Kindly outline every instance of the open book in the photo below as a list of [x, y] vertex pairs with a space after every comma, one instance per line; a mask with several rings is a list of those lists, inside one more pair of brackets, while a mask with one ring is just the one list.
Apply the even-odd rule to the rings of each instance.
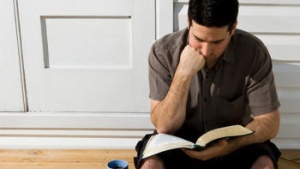
[[172, 135], [164, 134], [157, 134], [152, 136], [147, 143], [147, 144], [143, 153], [143, 158], [147, 158], [148, 157], [168, 150], [180, 148], [185, 148], [189, 149], [200, 150], [206, 148], [208, 144], [216, 140], [224, 138], [229, 138], [243, 136], [248, 135], [254, 133], [254, 131], [252, 131], [240, 125], [233, 125], [231, 126], [223, 127], [212, 130], [206, 133], [199, 137], [196, 143], [191, 142], [186, 140]]

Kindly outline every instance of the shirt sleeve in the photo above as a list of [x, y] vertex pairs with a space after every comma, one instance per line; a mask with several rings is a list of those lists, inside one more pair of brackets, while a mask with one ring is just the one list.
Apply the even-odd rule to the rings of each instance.
[[152, 46], [149, 56], [149, 84], [150, 92], [149, 97], [154, 100], [162, 100], [166, 95], [169, 89], [172, 80], [166, 59], [164, 55], [160, 50], [161, 49], [156, 49], [155, 45]]
[[274, 76], [272, 70], [272, 61], [268, 51], [264, 45], [263, 45], [257, 49], [255, 55], [256, 58], [252, 67], [252, 75], [250, 76], [249, 83], [247, 89], [248, 99], [250, 108], [254, 116], [257, 115], [265, 114], [276, 110], [280, 105], [278, 98], [275, 84], [274, 80]]

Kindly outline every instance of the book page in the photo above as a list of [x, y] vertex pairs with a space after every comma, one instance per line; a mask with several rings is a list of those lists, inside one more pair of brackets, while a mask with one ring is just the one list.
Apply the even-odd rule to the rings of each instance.
[[233, 137], [241, 136], [246, 135], [253, 133], [254, 132], [240, 125], [232, 125], [234, 126], [229, 126], [215, 129], [208, 132], [204, 134], [198, 139], [196, 143], [203, 147], [204, 147], [209, 143], [217, 139]]
[[166, 134], [159, 134], [152, 136], [149, 140], [143, 153], [143, 158], [146, 158], [152, 155], [168, 150], [179, 148], [188, 148], [192, 149], [194, 144], [194, 143], [183, 139], [178, 137]]

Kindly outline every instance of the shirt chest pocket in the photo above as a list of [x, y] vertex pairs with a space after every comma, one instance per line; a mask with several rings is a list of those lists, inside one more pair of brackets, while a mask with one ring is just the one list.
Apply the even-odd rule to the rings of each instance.
[[215, 124], [216, 122], [218, 126], [223, 126], [237, 124], [242, 124], [243, 121], [245, 117], [248, 113], [247, 112], [246, 100], [244, 95], [242, 95], [234, 99], [229, 99], [231, 100], [218, 96], [217, 96], [211, 99], [209, 116], [215, 119]]

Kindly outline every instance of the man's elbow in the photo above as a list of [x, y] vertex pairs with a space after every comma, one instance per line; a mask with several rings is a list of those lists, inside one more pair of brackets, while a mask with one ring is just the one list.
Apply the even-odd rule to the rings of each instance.
[[155, 127], [155, 128], [158, 133], [170, 134], [174, 134], [178, 129], [178, 127], [174, 126], [176, 125], [165, 123], [167, 122], [160, 122], [157, 120], [153, 120], [152, 118], [152, 123]]
[[156, 131], [159, 133], [170, 134], [174, 134], [178, 129], [173, 126], [172, 128], [172, 126], [162, 125], [155, 125]]
[[274, 116], [273, 118], [273, 122], [272, 129], [273, 127], [271, 134], [271, 138], [275, 138], [278, 134], [280, 129], [280, 115], [279, 110], [276, 110], [273, 115]]

